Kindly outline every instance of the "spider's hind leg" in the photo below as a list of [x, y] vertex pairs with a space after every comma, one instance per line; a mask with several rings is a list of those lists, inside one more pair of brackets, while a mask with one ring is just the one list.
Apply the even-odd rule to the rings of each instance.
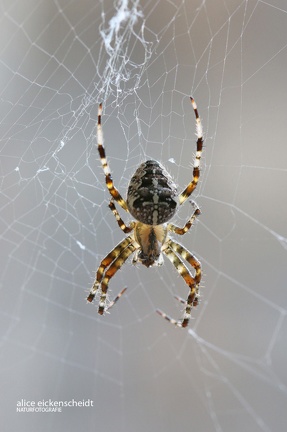
[[121, 228], [124, 233], [130, 233], [134, 228], [135, 223], [133, 222], [131, 222], [129, 226], [126, 225], [120, 216], [115, 206], [113, 199], [112, 199], [109, 204], [109, 207], [112, 212], [114, 215], [120, 228]]
[[184, 226], [185, 227], [179, 227], [173, 224], [172, 223], [168, 224], [168, 231], [171, 231], [179, 235], [184, 235], [192, 226], [197, 217], [201, 214], [201, 212], [199, 208], [195, 202], [191, 200], [190, 201], [190, 202], [193, 207], [193, 212], [191, 216]]
[[98, 150], [102, 166], [105, 176], [107, 189], [111, 195], [125, 211], [128, 211], [127, 205], [125, 200], [123, 199], [121, 195], [117, 189], [114, 185], [110, 169], [107, 160], [104, 146], [103, 145], [103, 135], [101, 123], [102, 111], [102, 102], [98, 108], [98, 115], [97, 132]]
[[196, 153], [193, 168], [193, 177], [191, 181], [179, 196], [179, 201], [180, 205], [184, 203], [189, 197], [192, 193], [196, 187], [199, 179], [200, 173], [200, 163], [203, 147], [203, 131], [200, 117], [199, 116], [196, 103], [192, 97], [190, 97], [191, 102], [195, 114], [196, 122], [196, 132], [197, 140], [196, 144], [197, 148], [196, 149]]

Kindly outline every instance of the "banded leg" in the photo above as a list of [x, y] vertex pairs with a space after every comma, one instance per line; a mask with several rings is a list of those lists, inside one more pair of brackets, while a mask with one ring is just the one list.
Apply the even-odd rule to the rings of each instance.
[[104, 274], [107, 267], [109, 267], [112, 262], [121, 254], [123, 250], [129, 246], [134, 240], [129, 236], [128, 236], [115, 247], [102, 261], [97, 271], [94, 283], [87, 298], [88, 303], [93, 301], [102, 280]]
[[194, 208], [195, 208], [193, 213], [189, 220], [187, 221], [184, 227], [178, 227], [172, 224], [168, 224], [168, 231], [171, 231], [179, 235], [183, 235], [190, 229], [193, 224], [194, 221], [201, 213], [200, 209], [197, 206], [194, 201], [190, 201]]
[[101, 163], [104, 171], [106, 182], [107, 187], [111, 195], [118, 203], [122, 208], [128, 212], [127, 204], [120, 194], [119, 191], [115, 188], [107, 161], [104, 147], [103, 146], [103, 136], [101, 123], [102, 109], [102, 104], [99, 104], [98, 111], [97, 137], [98, 145], [98, 150], [100, 157]]
[[193, 169], [193, 179], [179, 196], [179, 201], [180, 205], [184, 203], [195, 189], [197, 185], [199, 179], [200, 173], [200, 162], [202, 153], [203, 145], [203, 133], [201, 121], [198, 113], [197, 106], [193, 98], [191, 96], [190, 98], [194, 111], [196, 120], [196, 124], [197, 146]]
[[[201, 278], [201, 266], [199, 261], [188, 251], [181, 245], [169, 239], [167, 246], [163, 251], [173, 264], [179, 273], [183, 278], [190, 289], [188, 297], [185, 303], [181, 298], [177, 298], [180, 302], [184, 302], [186, 306], [184, 315], [183, 319], [178, 321], [170, 317], [162, 311], [158, 310], [157, 311], [161, 316], [173, 324], [179, 327], [185, 327], [187, 326], [191, 316], [191, 308], [197, 306], [199, 301], [199, 286]], [[180, 257], [184, 259], [193, 267], [195, 271], [195, 275], [193, 277], [183, 262]]]
[[109, 204], [109, 207], [110, 209], [114, 215], [120, 228], [121, 228], [124, 233], [130, 233], [134, 228], [134, 222], [131, 223], [130, 226], [126, 226], [119, 214], [114, 204], [113, 200], [111, 200]]
[[129, 244], [112, 263], [108, 268], [105, 273], [102, 279], [101, 286], [101, 294], [99, 304], [98, 313], [101, 315], [113, 305], [121, 296], [125, 290], [121, 291], [121, 292], [111, 304], [106, 307], [106, 300], [109, 281], [122, 266], [131, 254], [136, 250], [137, 246], [136, 246], [135, 242]]
[[[202, 273], [201, 272], [201, 264], [198, 259], [187, 250], [181, 245], [179, 243], [172, 241], [171, 239], [170, 244], [173, 250], [177, 253], [184, 259], [194, 268], [195, 272], [194, 276], [193, 277], [196, 284], [196, 294], [194, 298], [193, 296], [192, 302], [192, 306], [195, 307], [198, 305], [200, 296], [199, 289], [201, 278]], [[189, 296], [186, 302], [182, 301], [186, 304], [188, 304], [190, 299], [189, 300]], [[179, 298], [178, 298], [180, 302], [183, 299]]]
[[124, 293], [127, 289], [128, 288], [124, 288], [114, 299], [113, 301], [109, 303], [110, 304], [106, 307], [106, 311], [110, 309], [110, 308], [114, 306], [114, 305]]

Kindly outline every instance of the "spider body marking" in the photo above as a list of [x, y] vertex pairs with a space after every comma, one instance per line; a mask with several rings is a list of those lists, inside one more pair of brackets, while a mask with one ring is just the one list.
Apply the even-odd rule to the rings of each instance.
[[135, 226], [134, 233], [134, 237], [139, 246], [139, 248], [136, 252], [133, 259], [133, 264], [139, 262], [148, 267], [155, 266], [159, 266], [163, 264], [162, 249], [161, 251], [162, 246], [165, 242], [167, 237], [167, 229], [166, 225], [156, 225], [158, 226], [149, 225], [138, 222]]
[[148, 160], [141, 164], [131, 178], [127, 194], [127, 201], [128, 210], [135, 219], [147, 225], [151, 225], [155, 226], [160, 225], [168, 221], [176, 213], [177, 207], [177, 189], [175, 184], [169, 174], [160, 163], [154, 160]]
[[[182, 319], [178, 320], [171, 318], [162, 311], [157, 310], [158, 314], [171, 323], [179, 327], [186, 327], [191, 317], [191, 309], [199, 304], [199, 288], [201, 277], [201, 264], [194, 255], [170, 237], [170, 232], [183, 236], [191, 227], [200, 212], [196, 204], [192, 200], [193, 212], [184, 227], [179, 227], [171, 223], [167, 223], [176, 213], [178, 206], [182, 205], [190, 196], [197, 185], [200, 173], [200, 162], [203, 145], [203, 136], [201, 122], [194, 99], [191, 96], [190, 100], [194, 110], [196, 121], [197, 146], [193, 169], [192, 180], [178, 196], [176, 186], [169, 174], [160, 163], [154, 160], [148, 160], [139, 166], [130, 180], [127, 193], [127, 197], [125, 201], [114, 185], [103, 145], [103, 138], [101, 122], [102, 110], [102, 104], [99, 105], [98, 114], [97, 136], [98, 140], [98, 149], [106, 181], [106, 185], [112, 198], [108, 205], [123, 232], [129, 235], [116, 246], [102, 261], [97, 271], [94, 283], [87, 298], [87, 302], [92, 302], [99, 290], [100, 296], [98, 311], [101, 315], [115, 304], [125, 291], [125, 287], [113, 301], [107, 304], [107, 293], [109, 281], [131, 255], [134, 254], [133, 263], [139, 262], [147, 267], [163, 265], [163, 253], [170, 260], [189, 288], [189, 293], [186, 301], [176, 297], [179, 301], [185, 305], [185, 311]], [[115, 201], [124, 210], [130, 213], [136, 219], [128, 225], [124, 223], [115, 206]], [[194, 269], [193, 275], [190, 271], [184, 261]]]

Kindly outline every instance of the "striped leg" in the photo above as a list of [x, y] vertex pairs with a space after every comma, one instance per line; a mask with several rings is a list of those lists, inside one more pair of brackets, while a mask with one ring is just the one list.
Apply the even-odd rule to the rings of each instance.
[[98, 108], [98, 115], [97, 134], [98, 146], [98, 150], [100, 157], [106, 180], [106, 184], [109, 191], [111, 195], [118, 203], [124, 210], [128, 211], [127, 205], [125, 201], [122, 197], [119, 192], [115, 187], [112, 178], [110, 170], [107, 161], [104, 147], [103, 146], [103, 136], [101, 123], [102, 109], [102, 104], [100, 104]]
[[110, 308], [114, 306], [114, 305], [124, 293], [127, 289], [128, 288], [124, 288], [115, 298], [112, 302], [111, 301], [107, 307], [106, 306], [106, 311], [110, 309]]
[[97, 271], [96, 277], [93, 285], [87, 298], [88, 303], [93, 301], [102, 280], [104, 274], [107, 267], [109, 267], [112, 262], [116, 260], [116, 259], [122, 252], [124, 250], [131, 244], [132, 244], [134, 240], [129, 236], [122, 241], [103, 259]]
[[[168, 315], [158, 309], [156, 312], [173, 324], [179, 327], [185, 327], [188, 325], [191, 315], [191, 308], [197, 306], [199, 301], [199, 286], [201, 278], [201, 266], [199, 261], [188, 251], [184, 247], [177, 243], [172, 240], [169, 240], [166, 247], [163, 250], [163, 251], [173, 264], [179, 273], [183, 278], [189, 287], [190, 289], [186, 303], [185, 311], [183, 319], [179, 321], [169, 317]], [[182, 263], [181, 257], [185, 260], [193, 267], [195, 271], [195, 275], [193, 277], [183, 262]], [[182, 298], [178, 298], [179, 301], [183, 302]]]
[[183, 228], [179, 227], [178, 227], [172, 224], [169, 224], [168, 226], [168, 230], [180, 235], [184, 235], [191, 227], [193, 224], [193, 223], [197, 216], [199, 216], [201, 212], [199, 208], [197, 206], [192, 200], [191, 202], [195, 209], [192, 215]]
[[112, 263], [105, 273], [102, 280], [101, 285], [101, 294], [99, 304], [98, 313], [102, 315], [104, 311], [110, 308], [118, 299], [123, 293], [123, 290], [112, 303], [113, 304], [106, 307], [106, 300], [109, 281], [122, 266], [131, 254], [136, 250], [137, 246], [136, 246], [135, 242], [129, 244]]
[[193, 98], [190, 97], [191, 102], [194, 110], [196, 121], [197, 148], [196, 153], [193, 170], [193, 179], [179, 196], [179, 201], [180, 205], [184, 203], [195, 189], [197, 185], [199, 179], [200, 173], [200, 161], [202, 153], [203, 145], [203, 133], [201, 121], [198, 113], [197, 106]]
[[131, 223], [130, 226], [126, 226], [119, 214], [114, 204], [113, 200], [111, 200], [109, 204], [109, 207], [110, 209], [114, 215], [120, 228], [121, 228], [124, 233], [130, 233], [134, 228], [134, 222]]

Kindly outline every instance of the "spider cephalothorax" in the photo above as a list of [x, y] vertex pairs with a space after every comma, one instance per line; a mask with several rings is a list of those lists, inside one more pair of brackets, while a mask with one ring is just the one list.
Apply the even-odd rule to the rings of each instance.
[[[199, 286], [201, 278], [201, 265], [195, 256], [169, 236], [170, 232], [183, 236], [190, 228], [201, 210], [193, 203], [193, 213], [183, 228], [168, 222], [175, 214], [179, 205], [183, 204], [189, 197], [197, 185], [200, 173], [199, 168], [203, 144], [202, 128], [195, 101], [190, 97], [196, 118], [197, 146], [192, 179], [185, 189], [178, 196], [177, 188], [169, 174], [160, 163], [154, 160], [148, 160], [139, 166], [132, 177], [129, 183], [126, 202], [114, 185], [107, 162], [104, 148], [101, 123], [102, 105], [99, 105], [98, 118], [98, 149], [106, 179], [106, 185], [112, 197], [109, 206], [123, 232], [130, 234], [115, 247], [102, 261], [97, 271], [95, 280], [87, 300], [92, 302], [100, 287], [99, 314], [103, 314], [106, 310], [110, 309], [121, 296], [126, 289], [122, 290], [115, 300], [107, 305], [107, 293], [109, 281], [129, 257], [134, 253], [133, 263], [139, 262], [147, 267], [163, 265], [163, 253], [170, 260], [189, 287], [189, 292], [187, 301], [179, 299], [185, 306], [184, 317], [180, 320], [176, 320], [167, 316], [164, 312], [156, 310], [162, 317], [179, 327], [187, 327], [191, 314], [191, 309], [199, 303]], [[124, 210], [130, 213], [136, 219], [128, 225], [124, 223], [115, 206], [116, 201]], [[183, 260], [192, 266], [195, 274], [191, 274]]]
[[167, 235], [167, 227], [164, 225], [156, 225], [158, 226], [149, 225], [139, 222], [135, 224], [134, 232], [134, 236], [136, 241], [140, 247], [134, 256], [133, 263], [140, 262], [147, 267], [154, 266], [158, 266], [163, 264], [163, 260], [162, 256], [161, 247], [165, 242]]

